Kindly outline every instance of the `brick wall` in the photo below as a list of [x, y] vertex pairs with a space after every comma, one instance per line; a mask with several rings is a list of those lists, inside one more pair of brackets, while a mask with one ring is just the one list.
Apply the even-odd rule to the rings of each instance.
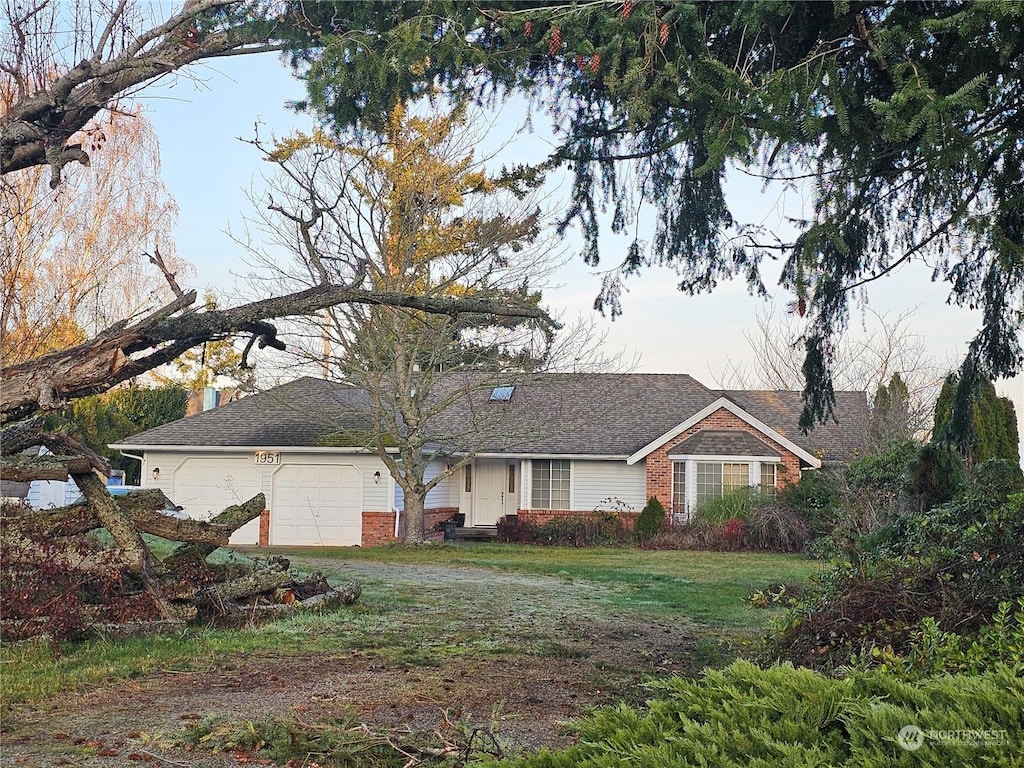
[[260, 515], [259, 522], [259, 536], [258, 540], [259, 546], [269, 546], [270, 518], [270, 509], [263, 509]]
[[771, 446], [781, 455], [782, 459], [777, 471], [777, 487], [800, 481], [800, 461], [797, 456], [772, 439], [756, 430], [744, 421], [725, 408], [720, 408], [699, 423], [694, 425], [663, 446], [650, 453], [646, 458], [646, 477], [647, 497], [656, 496], [669, 511], [672, 497], [672, 462], [668, 457], [676, 446], [703, 429], [722, 430], [743, 430], [751, 433]]
[[394, 529], [394, 512], [364, 511], [362, 513], [362, 531], [361, 540], [362, 546], [378, 546], [395, 542]]
[[[395, 526], [395, 514], [391, 512], [363, 511], [362, 516], [362, 546], [379, 546], [397, 542], [394, 534]], [[438, 523], [451, 518], [455, 514], [459, 512], [458, 507], [425, 508], [424, 515], [425, 538], [430, 541], [443, 541], [443, 532], [433, 530]], [[399, 523], [399, 540], [404, 534], [404, 517]]]

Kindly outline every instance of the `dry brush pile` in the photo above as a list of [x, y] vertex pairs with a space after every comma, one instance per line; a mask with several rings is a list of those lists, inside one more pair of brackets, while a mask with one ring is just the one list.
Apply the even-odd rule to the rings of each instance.
[[[114, 498], [101, 478], [108, 470], [103, 459], [65, 434], [45, 432], [40, 416], [2, 428], [4, 478], [23, 480], [74, 480], [84, 495], [79, 503], [50, 510], [33, 510], [25, 506], [7, 505], [0, 510], [0, 589], [3, 597], [0, 636], [10, 640], [43, 634], [56, 638], [75, 637], [97, 627], [116, 634], [174, 628], [193, 621], [237, 622], [313, 608], [322, 609], [356, 601], [361, 590], [355, 582], [334, 589], [319, 573], [307, 578], [290, 570], [288, 561], [276, 557], [266, 561], [237, 559], [218, 564], [207, 559], [214, 551], [227, 545], [232, 533], [261, 514], [267, 503], [262, 494], [225, 510], [208, 522], [166, 515], [169, 503], [160, 489], [141, 490]], [[20, 455], [24, 448], [45, 445], [53, 454], [31, 458]], [[169, 553], [160, 558], [151, 543], [163, 539]]]

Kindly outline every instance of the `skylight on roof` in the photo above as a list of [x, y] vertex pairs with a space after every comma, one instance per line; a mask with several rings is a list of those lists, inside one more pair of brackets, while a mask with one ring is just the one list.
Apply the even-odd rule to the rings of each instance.
[[512, 397], [515, 387], [513, 386], [498, 386], [493, 389], [489, 399], [492, 401], [499, 401], [508, 402]]

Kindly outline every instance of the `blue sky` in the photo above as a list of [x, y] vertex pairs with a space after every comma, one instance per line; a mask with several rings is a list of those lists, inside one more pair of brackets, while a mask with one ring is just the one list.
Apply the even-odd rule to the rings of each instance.
[[[272, 54], [223, 59], [193, 71], [193, 76], [144, 91], [141, 98], [160, 140], [164, 179], [180, 208], [176, 250], [196, 266], [195, 287], [229, 291], [235, 283], [233, 273], [244, 273], [243, 249], [226, 234], [227, 228], [240, 231], [244, 215], [253, 209], [245, 193], [253, 184], [258, 189], [264, 167], [253, 148], [237, 139], [252, 137], [257, 120], [265, 131], [283, 135], [294, 129], [310, 129], [311, 119], [285, 108], [286, 100], [301, 98], [304, 90]], [[753, 326], [755, 310], [763, 301], [748, 296], [742, 282], [724, 285], [708, 296], [690, 297], [677, 292], [675, 276], [670, 270], [650, 269], [629, 283], [630, 289], [624, 298], [624, 315], [614, 321], [598, 318], [610, 348], [639, 356], [638, 372], [687, 372], [710, 386], [734, 363], [745, 364], [751, 355], [742, 331]], [[918, 262], [869, 287], [868, 300], [876, 311], [895, 313], [915, 307], [910, 330], [922, 336], [932, 357], [952, 365], [963, 356], [965, 346], [979, 325], [979, 313], [947, 305], [945, 284], [930, 282], [930, 268]], [[558, 273], [559, 288], [545, 292], [551, 308], [569, 318], [589, 314], [601, 280], [576, 257]], [[742, 178], [729, 186], [738, 210], [773, 227], [785, 214], [798, 215], [801, 202], [795, 192], [781, 199], [777, 193], [763, 194], [757, 183]], [[519, 160], [538, 159], [548, 146], [540, 136], [523, 136], [508, 150]], [[1024, 378], [999, 384], [1002, 392], [1014, 398], [1019, 416], [1024, 410]], [[498, 120], [503, 129], [520, 124], [523, 116], [508, 106]], [[609, 265], [613, 262], [617, 243], [610, 239], [601, 248]], [[779, 306], [789, 297], [768, 285]], [[570, 234], [565, 246], [574, 253], [579, 239]], [[534, 124], [541, 128], [545, 116], [535, 115]]]

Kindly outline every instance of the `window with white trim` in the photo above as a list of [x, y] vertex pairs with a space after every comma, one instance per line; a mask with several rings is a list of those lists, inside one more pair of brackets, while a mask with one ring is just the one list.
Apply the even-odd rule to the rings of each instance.
[[681, 524], [686, 522], [688, 518], [687, 508], [686, 483], [686, 462], [682, 461], [673, 462], [672, 489], [672, 500], [671, 519], [673, 524]]
[[777, 466], [775, 463], [761, 462], [761, 468], [760, 489], [761, 493], [773, 496], [776, 494], [777, 470]]
[[673, 512], [685, 513], [686, 505], [686, 483], [685, 462], [680, 461], [673, 462], [672, 495], [672, 502]]
[[532, 463], [532, 477], [531, 508], [538, 509], [569, 510], [570, 506], [570, 470], [571, 462], [567, 460], [539, 460], [535, 459]]
[[727, 493], [750, 485], [750, 463], [728, 462], [696, 462], [696, 501], [698, 505], [709, 500], [721, 498]]

